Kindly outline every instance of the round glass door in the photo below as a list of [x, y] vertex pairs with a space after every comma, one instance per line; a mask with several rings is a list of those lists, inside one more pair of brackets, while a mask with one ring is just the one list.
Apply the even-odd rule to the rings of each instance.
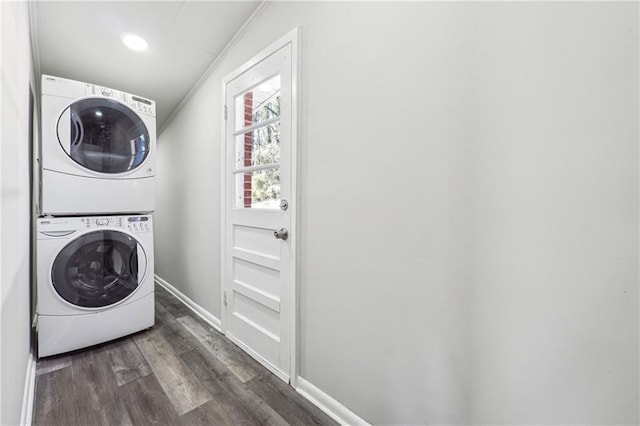
[[143, 251], [138, 249], [138, 243], [134, 238], [122, 232], [102, 230], [88, 233], [67, 244], [56, 257], [52, 269], [52, 283], [55, 290], [65, 301], [77, 306], [87, 308], [97, 308], [109, 306], [124, 300], [136, 290], [140, 284], [139, 277], [143, 277], [146, 271], [139, 271], [139, 265], [146, 265], [146, 258], [139, 259], [139, 252], [144, 257]]
[[147, 128], [139, 116], [126, 106], [109, 98], [87, 98], [75, 102], [65, 109], [58, 120], [57, 133], [60, 144], [70, 158], [85, 168], [102, 173], [113, 174], [129, 172], [139, 167], [147, 158], [150, 148], [150, 139]]

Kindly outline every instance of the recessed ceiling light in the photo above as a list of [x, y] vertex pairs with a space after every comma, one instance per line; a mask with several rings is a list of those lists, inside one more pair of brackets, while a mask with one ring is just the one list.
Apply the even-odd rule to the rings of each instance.
[[139, 36], [135, 34], [131, 33], [122, 33], [121, 38], [122, 42], [130, 49], [136, 51], [143, 51], [148, 48], [148, 44], [146, 40]]

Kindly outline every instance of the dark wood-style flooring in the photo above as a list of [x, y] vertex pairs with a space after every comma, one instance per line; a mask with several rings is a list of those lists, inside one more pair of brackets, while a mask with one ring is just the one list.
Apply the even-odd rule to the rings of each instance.
[[154, 424], [177, 425], [293, 425], [336, 424], [333, 420], [301, 396], [202, 320], [163, 288], [156, 285], [156, 325], [150, 329], [118, 340], [68, 354], [46, 358], [37, 362], [36, 393], [33, 423], [37, 425], [113, 425], [126, 424], [141, 425]]

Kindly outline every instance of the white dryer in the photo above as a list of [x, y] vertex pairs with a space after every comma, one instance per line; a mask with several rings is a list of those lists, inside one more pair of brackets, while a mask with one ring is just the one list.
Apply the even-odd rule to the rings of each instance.
[[40, 215], [70, 215], [120, 213], [138, 213], [153, 212], [155, 205], [155, 186], [156, 107], [155, 102], [130, 94], [92, 84], [44, 75], [42, 79], [41, 186], [41, 204]]
[[154, 323], [154, 262], [152, 217], [148, 215], [127, 216], [40, 218], [37, 222], [37, 282], [38, 356], [43, 357], [79, 349], [114, 339], [151, 327]]

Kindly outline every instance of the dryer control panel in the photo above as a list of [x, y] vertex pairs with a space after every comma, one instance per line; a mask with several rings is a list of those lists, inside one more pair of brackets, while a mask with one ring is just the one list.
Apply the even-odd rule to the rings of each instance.
[[122, 228], [123, 222], [122, 217], [87, 217], [83, 218], [80, 218], [83, 228], [107, 227], [105, 226]]
[[155, 102], [144, 98], [97, 85], [90, 84], [86, 84], [85, 93], [88, 96], [102, 96], [114, 99], [125, 104], [133, 110], [140, 114], [143, 114], [155, 117], [156, 113], [155, 108]]

